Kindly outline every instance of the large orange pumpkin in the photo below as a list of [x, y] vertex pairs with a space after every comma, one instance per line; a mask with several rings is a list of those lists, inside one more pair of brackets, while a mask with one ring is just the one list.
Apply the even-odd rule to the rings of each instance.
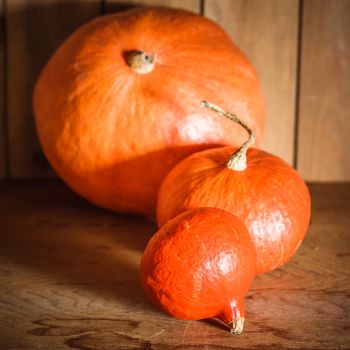
[[[274, 269], [284, 264], [293, 256], [303, 240], [309, 224], [311, 207], [309, 191], [300, 175], [289, 165], [278, 157], [258, 149], [248, 149], [252, 137], [238, 150], [232, 147], [220, 147], [199, 152], [192, 155], [183, 160], [171, 170], [164, 180], [159, 191], [157, 210], [157, 219], [159, 227], [163, 226], [166, 222], [184, 211], [199, 207], [216, 207], [227, 211], [235, 215], [244, 222], [249, 231], [257, 252], [257, 273], [263, 273]], [[210, 105], [214, 110], [225, 113], [216, 106]]]
[[224, 31], [210, 20], [186, 11], [161, 8], [141, 8], [97, 18], [80, 28], [66, 40], [49, 61], [39, 77], [34, 94], [34, 108], [38, 133], [44, 152], [55, 170], [73, 190], [94, 203], [116, 211], [154, 214], [157, 190], [164, 176], [176, 163], [191, 153], [217, 145], [239, 145], [245, 134], [236, 126], [203, 110], [198, 104], [201, 99], [209, 98], [238, 114], [252, 126], [259, 142], [262, 133], [264, 116], [262, 96], [254, 69]]

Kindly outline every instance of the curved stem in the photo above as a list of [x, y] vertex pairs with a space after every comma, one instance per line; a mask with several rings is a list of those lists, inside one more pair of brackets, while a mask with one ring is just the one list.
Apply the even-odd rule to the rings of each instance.
[[224, 116], [229, 119], [240, 125], [248, 132], [249, 136], [248, 140], [234, 153], [230, 157], [226, 164], [227, 167], [233, 170], [242, 171], [246, 169], [247, 165], [246, 154], [248, 149], [255, 141], [255, 137], [253, 132], [251, 128], [235, 115], [229, 112], [223, 110], [223, 109], [216, 105], [206, 101], [201, 101], [201, 105], [216, 112], [217, 113]]

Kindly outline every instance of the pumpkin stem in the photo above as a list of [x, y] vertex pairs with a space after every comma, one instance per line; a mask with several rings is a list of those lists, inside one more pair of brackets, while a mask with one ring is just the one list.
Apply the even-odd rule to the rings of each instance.
[[142, 51], [138, 51], [134, 50], [136, 51], [130, 51], [128, 54], [127, 58], [127, 62], [128, 66], [136, 72], [140, 74], [146, 74], [151, 72], [154, 68], [154, 63], [156, 55], [154, 54], [149, 54]]
[[240, 125], [248, 132], [249, 136], [248, 140], [234, 153], [230, 157], [226, 164], [227, 167], [233, 170], [240, 171], [244, 171], [247, 167], [247, 163], [246, 154], [248, 149], [255, 141], [255, 137], [253, 131], [240, 119], [235, 115], [229, 112], [225, 111], [218, 106], [206, 101], [201, 101], [201, 105], [214, 111], [221, 115], [222, 115]]
[[227, 323], [230, 329], [230, 333], [233, 334], [241, 334], [243, 330], [244, 324], [244, 322], [245, 318], [241, 316], [237, 316], [239, 317], [235, 317], [232, 321]]

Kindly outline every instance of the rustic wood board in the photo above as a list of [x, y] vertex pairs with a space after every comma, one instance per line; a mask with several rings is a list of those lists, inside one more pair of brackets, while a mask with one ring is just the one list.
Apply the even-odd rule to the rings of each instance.
[[298, 157], [297, 166], [304, 178], [313, 181], [335, 181], [350, 180], [350, 158], [348, 152], [350, 145], [350, 71], [349, 67], [350, 61], [350, 0], [329, 1], [325, 0], [304, 0], [302, 31], [301, 84], [300, 93], [300, 114], [298, 136]]
[[12, 178], [49, 177], [53, 176], [53, 172], [45, 160], [40, 148], [35, 129], [31, 103], [34, 84], [43, 66], [60, 43], [77, 27], [100, 13], [101, 5], [101, 0], [89, 0], [85, 1], [75, 0], [71, 1], [49, 0], [12, 0], [7, 2], [7, 52], [8, 122], [10, 165], [10, 174]]
[[6, 119], [4, 100], [5, 93], [4, 88], [4, 71], [5, 73], [4, 66], [4, 44], [5, 34], [4, 29], [5, 29], [4, 6], [4, 0], [0, 1], [0, 178], [4, 178], [7, 174], [6, 163], [6, 122], [5, 117]]
[[205, 0], [204, 14], [221, 24], [231, 36], [233, 40], [249, 58], [256, 68], [260, 78], [266, 102], [266, 130], [263, 148], [281, 157], [293, 165], [294, 152], [295, 107], [296, 91], [296, 77], [298, 34], [298, 1], [290, 0], [262, 0]]
[[173, 319], [154, 308], [146, 299], [139, 283], [138, 268], [143, 249], [156, 228], [152, 221], [133, 216], [119, 215], [95, 207], [74, 195], [60, 182], [49, 181], [43, 182], [28, 181], [24, 182], [0, 182], [0, 349], [153, 349], [299, 349], [350, 349], [349, 318], [350, 277], [349, 272], [350, 184], [324, 185], [310, 185], [313, 201], [312, 222], [306, 239], [295, 258], [284, 267], [271, 273], [257, 277], [246, 300], [247, 318], [245, 332], [239, 336], [232, 336], [215, 320], [185, 321]]
[[195, 12], [200, 12], [200, 0], [131, 0], [127, 1], [121, 0], [105, 0], [105, 9], [107, 13], [118, 11], [134, 7], [139, 5], [156, 6], [160, 6], [186, 9]]

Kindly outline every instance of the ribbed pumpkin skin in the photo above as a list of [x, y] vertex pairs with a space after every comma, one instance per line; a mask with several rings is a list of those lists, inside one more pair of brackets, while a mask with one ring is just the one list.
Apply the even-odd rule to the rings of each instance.
[[196, 208], [188, 211], [171, 220], [152, 237], [145, 250], [141, 263], [140, 271], [142, 284], [147, 295], [154, 304], [175, 318], [195, 320], [216, 317], [225, 322], [231, 322], [235, 317], [244, 316], [243, 299], [248, 290], [255, 275], [256, 261], [255, 250], [246, 227], [238, 218], [229, 213], [216, 208]]
[[189, 209], [199, 207], [215, 207], [226, 210], [240, 218], [245, 224], [255, 245], [257, 253], [257, 273], [263, 273], [274, 269], [286, 263], [295, 253], [304, 238], [309, 224], [311, 207], [309, 191], [299, 174], [290, 166], [281, 159], [266, 152], [256, 149], [249, 149], [247, 155], [247, 169], [243, 171], [235, 171], [226, 167], [226, 162], [235, 149], [230, 147], [219, 147], [194, 154], [181, 161], [167, 176], [161, 186], [159, 193], [157, 209], [157, 219], [159, 227], [163, 226], [168, 220]]
[[[98, 18], [80, 28], [65, 41], [48, 62], [37, 81], [34, 94], [34, 108], [38, 133], [44, 152], [55, 170], [71, 188], [84, 197], [97, 204], [116, 211], [153, 214], [155, 210], [156, 194], [163, 177], [179, 161], [193, 152], [220, 145], [239, 145], [244, 139], [244, 132], [224, 118], [212, 115], [209, 111], [200, 106], [200, 100], [209, 99], [236, 113], [254, 129], [258, 142], [261, 138], [264, 119], [264, 107], [258, 81], [254, 69], [221, 28], [209, 20], [186, 11], [161, 8], [142, 8]], [[147, 74], [140, 74], [131, 69], [126, 62], [127, 53], [134, 49], [156, 54], [154, 70]]]

